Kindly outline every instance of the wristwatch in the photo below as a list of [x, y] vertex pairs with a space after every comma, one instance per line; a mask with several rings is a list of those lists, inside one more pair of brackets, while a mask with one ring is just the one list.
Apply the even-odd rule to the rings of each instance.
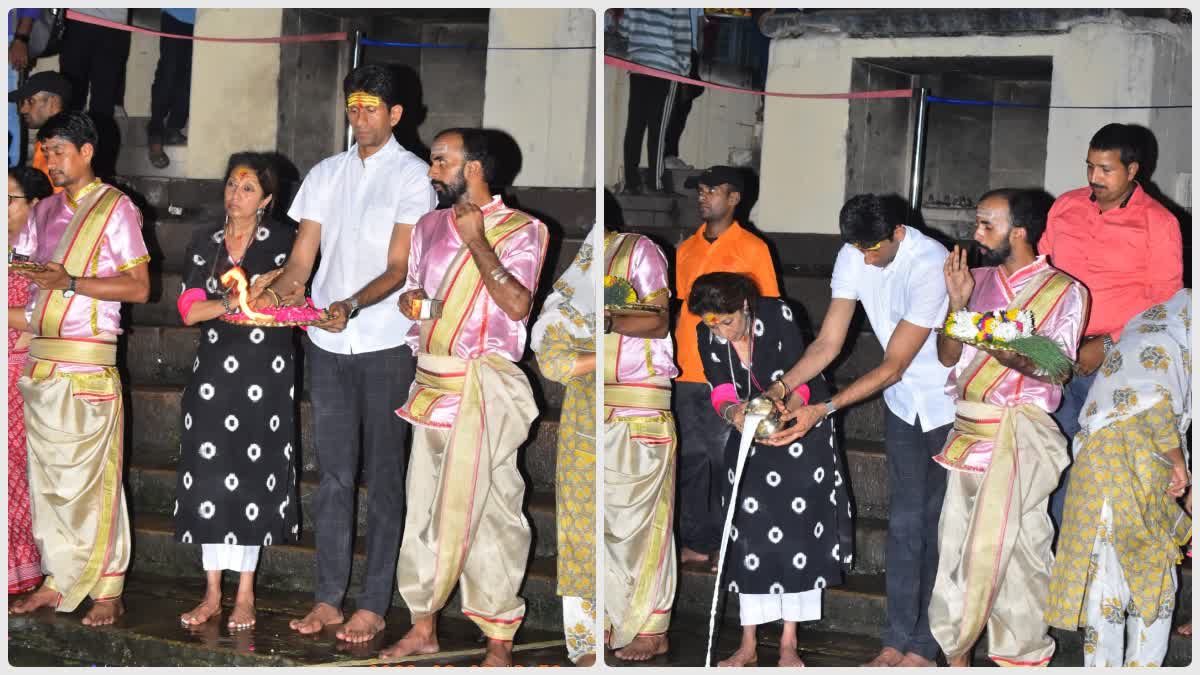
[[77, 277], [70, 277], [68, 288], [63, 290], [63, 298], [69, 298], [73, 297], [76, 293], [76, 289]]
[[358, 314], [360, 307], [359, 301], [356, 297], [352, 296], [344, 301], [349, 305], [349, 311], [346, 319], [352, 319]]
[[1101, 338], [1105, 355], [1107, 355], [1112, 349], [1114, 345], [1113, 341], [1110, 334], [1104, 333]]
[[13, 34], [12, 39], [15, 41], [20, 41], [29, 44], [30, 40], [30, 36], [26, 34]]
[[832, 397], [824, 402], [824, 404], [826, 411], [824, 417], [828, 418], [832, 415], [837, 412], [837, 407], [834, 403]]

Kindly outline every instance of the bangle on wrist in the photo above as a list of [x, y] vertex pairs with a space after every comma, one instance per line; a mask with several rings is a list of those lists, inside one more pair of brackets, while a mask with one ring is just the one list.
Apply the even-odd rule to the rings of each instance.
[[13, 41], [20, 41], [28, 44], [30, 40], [30, 36], [26, 34], [21, 34], [17, 33], [12, 36]]

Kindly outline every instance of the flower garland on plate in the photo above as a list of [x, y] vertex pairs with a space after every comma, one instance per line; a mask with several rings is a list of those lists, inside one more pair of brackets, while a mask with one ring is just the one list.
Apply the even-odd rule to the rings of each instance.
[[948, 314], [941, 331], [952, 339], [983, 349], [1011, 351], [1029, 359], [1040, 372], [1059, 382], [1064, 381], [1070, 374], [1073, 363], [1056, 342], [1049, 338], [1035, 333], [1035, 316], [1028, 310], [1000, 310], [978, 313], [967, 310], [958, 310]]

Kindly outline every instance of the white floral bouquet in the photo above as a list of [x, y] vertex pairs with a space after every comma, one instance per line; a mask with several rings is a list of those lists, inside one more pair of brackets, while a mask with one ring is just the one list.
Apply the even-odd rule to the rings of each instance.
[[1058, 381], [1064, 381], [1072, 369], [1072, 361], [1052, 339], [1035, 333], [1035, 318], [1030, 310], [1000, 310], [978, 313], [967, 310], [960, 310], [949, 313], [941, 330], [948, 337], [982, 349], [1011, 351], [1027, 358], [1041, 371]]

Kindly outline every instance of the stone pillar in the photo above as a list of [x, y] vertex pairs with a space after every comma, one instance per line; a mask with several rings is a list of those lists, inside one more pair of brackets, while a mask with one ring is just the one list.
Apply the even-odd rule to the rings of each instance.
[[[276, 44], [249, 44], [197, 41], [194, 46], [187, 174], [188, 178], [221, 178], [230, 154], [242, 150], [271, 151], [276, 149], [279, 106], [280, 46]], [[273, 37], [281, 35], [283, 10], [279, 8], [255, 9], [216, 9], [202, 8], [197, 11], [196, 36], [245, 37]]]
[[[483, 120], [483, 126], [507, 132], [517, 142], [522, 154], [522, 167], [514, 182], [516, 186], [571, 187], [593, 187], [595, 182], [595, 50], [515, 51], [489, 50], [487, 57]], [[494, 9], [490, 12], [488, 46], [575, 46], [596, 44], [596, 15], [592, 9]]]

